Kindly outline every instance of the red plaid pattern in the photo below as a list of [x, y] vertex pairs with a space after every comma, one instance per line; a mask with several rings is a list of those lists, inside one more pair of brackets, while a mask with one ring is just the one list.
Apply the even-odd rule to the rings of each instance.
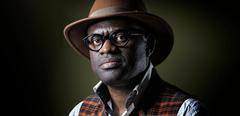
[[[135, 115], [142, 116], [176, 116], [182, 104], [186, 99], [190, 97], [189, 95], [176, 87], [171, 85], [168, 83], [160, 79], [155, 70], [153, 70], [152, 77], [150, 81], [149, 85], [144, 92], [139, 102], [135, 104], [136, 107], [131, 114], [131, 116], [137, 116]], [[84, 100], [79, 112], [79, 116], [107, 116], [105, 108], [106, 109], [104, 104], [102, 100], [96, 95], [93, 95], [88, 97]]]
[[171, 90], [169, 91], [164, 91], [169, 93], [166, 93], [160, 94], [160, 97], [159, 95], [157, 100], [156, 100], [154, 105], [147, 111], [147, 115], [151, 116], [155, 115], [166, 116], [176, 116], [180, 107], [181, 107], [182, 103], [186, 100], [187, 96], [187, 95], [178, 92], [174, 93], [171, 93], [175, 91]]
[[88, 97], [84, 100], [80, 110], [79, 116], [103, 116], [104, 112], [103, 106], [104, 108], [104, 106], [101, 101], [100, 98], [99, 98], [96, 96], [92, 95]]
[[[150, 101], [154, 103], [149, 107], [143, 107], [141, 108], [137, 111], [133, 112], [132, 116], [133, 115], [145, 116], [144, 115], [150, 116], [154, 116], [158, 115], [163, 116], [176, 116], [180, 107], [187, 97], [187, 95], [172, 88], [166, 88], [162, 90], [161, 94], [154, 99], [153, 100], [155, 101]], [[104, 109], [104, 106], [102, 102], [98, 96], [93, 95], [88, 97], [84, 100], [79, 113], [79, 116], [106, 116]]]

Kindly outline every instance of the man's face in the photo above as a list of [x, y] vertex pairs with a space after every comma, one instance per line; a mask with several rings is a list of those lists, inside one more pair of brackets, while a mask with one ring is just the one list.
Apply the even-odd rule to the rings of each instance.
[[126, 85], [129, 83], [130, 79], [133, 80], [137, 75], [145, 70], [147, 66], [148, 62], [148, 56], [146, 56], [146, 42], [143, 38], [146, 36], [137, 36], [133, 38], [130, 38], [127, 44], [123, 47], [119, 47], [112, 44], [108, 37], [109, 34], [117, 30], [131, 29], [144, 30], [141, 26], [137, 25], [136, 23], [125, 20], [120, 20], [114, 19], [116, 20], [110, 20], [102, 21], [92, 25], [88, 28], [88, 34], [100, 34], [105, 36], [106, 37], [102, 47], [99, 51], [93, 51], [89, 50], [90, 56], [91, 65], [93, 70], [96, 74], [98, 78], [106, 84], [109, 85], [116, 85], [114, 86]]

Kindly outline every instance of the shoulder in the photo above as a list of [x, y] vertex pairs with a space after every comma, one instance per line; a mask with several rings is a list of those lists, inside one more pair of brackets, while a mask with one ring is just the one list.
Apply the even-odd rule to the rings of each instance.
[[178, 103], [182, 103], [187, 99], [191, 97], [191, 95], [177, 87], [167, 82], [163, 81], [162, 82], [158, 87], [159, 91], [159, 93], [158, 93], [160, 98], [165, 98], [160, 100], [162, 100], [167, 99], [165, 100], [173, 101], [177, 101]]
[[178, 104], [178, 109], [177, 116], [208, 116], [208, 113], [205, 107], [196, 96], [193, 96], [180, 89], [177, 87], [166, 82], [164, 82], [164, 88], [162, 92], [162, 96], [169, 99], [170, 103], [175, 102], [179, 103]]
[[177, 108], [181, 106], [181, 105], [186, 99], [190, 97], [191, 96], [187, 93], [183, 91], [177, 87], [163, 80], [159, 77], [158, 76], [154, 76], [151, 81], [149, 85], [144, 94], [144, 100], [151, 101], [149, 102], [153, 102], [153, 104], [160, 106], [164, 105], [164, 108], [167, 104], [167, 106], [172, 107], [173, 106]]
[[200, 102], [199, 100], [193, 98], [189, 98], [185, 100], [181, 106], [178, 112], [177, 116], [208, 116], [208, 114], [205, 108]]
[[171, 84], [164, 81], [160, 78], [156, 77], [155, 79], [154, 77], [149, 86], [145, 92], [143, 98], [145, 100], [142, 100], [141, 104], [144, 110], [145, 108], [148, 113], [148, 114], [152, 114], [156, 115], [163, 114], [167, 114], [176, 115], [183, 102], [191, 96], [175, 86], [171, 85]]

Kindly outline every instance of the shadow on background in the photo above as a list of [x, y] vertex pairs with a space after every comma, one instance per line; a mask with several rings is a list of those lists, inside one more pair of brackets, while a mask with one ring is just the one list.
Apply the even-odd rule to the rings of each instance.
[[[88, 60], [80, 56], [73, 51], [65, 41], [62, 33], [64, 26], [75, 20], [86, 17], [93, 1], [73, 0], [33, 0], [17, 1], [8, 2], [3, 4], [4, 12], [2, 18], [5, 20], [2, 22], [3, 28], [2, 44], [3, 54], [4, 70], [1, 70], [7, 75], [2, 77], [3, 83], [4, 95], [8, 99], [4, 100], [5, 106], [4, 111], [11, 115], [38, 116], [66, 116], [73, 107], [82, 99], [91, 93], [93, 87], [97, 81], [94, 74], [91, 71]], [[169, 57], [162, 64], [157, 67], [158, 71], [162, 78], [190, 93], [199, 97], [206, 105], [212, 115], [232, 115], [237, 111], [232, 105], [237, 104], [238, 98], [236, 96], [238, 84], [236, 80], [239, 76], [238, 72], [239, 58], [239, 41], [237, 35], [239, 28], [237, 16], [239, 8], [233, 1], [223, 2], [191, 2], [174, 0], [170, 1], [165, 0], [161, 1], [145, 0], [146, 5], [150, 12], [162, 17], [172, 26], [175, 36], [175, 42], [173, 50]]]

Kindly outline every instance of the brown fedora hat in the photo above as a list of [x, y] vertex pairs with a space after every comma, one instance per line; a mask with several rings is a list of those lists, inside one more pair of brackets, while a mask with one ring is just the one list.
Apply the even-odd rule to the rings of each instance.
[[142, 23], [147, 26], [151, 32], [153, 32], [156, 38], [155, 50], [151, 56], [151, 60], [154, 66], [155, 66], [161, 63], [169, 54], [172, 48], [173, 44], [173, 34], [172, 30], [166, 21], [164, 21], [161, 17], [148, 13], [147, 12], [144, 3], [140, 0], [95, 0], [95, 1], [91, 9], [87, 18], [84, 18], [76, 21], [66, 26], [64, 30], [64, 35], [69, 44], [79, 53], [80, 53], [89, 59], [89, 52], [87, 48], [85, 48], [82, 39], [83, 38], [87, 36], [87, 30], [90, 25], [99, 21], [102, 20], [115, 17], [126, 17], [126, 21], [129, 18], [136, 20]]

